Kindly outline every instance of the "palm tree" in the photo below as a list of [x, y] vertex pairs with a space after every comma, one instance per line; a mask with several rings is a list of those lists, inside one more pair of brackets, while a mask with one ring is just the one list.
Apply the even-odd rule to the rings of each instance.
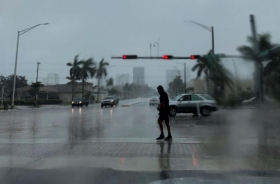
[[[248, 36], [247, 39], [247, 40], [250, 44], [250, 46], [246, 46], [248, 45], [238, 47], [237, 50], [244, 56], [248, 58], [247, 60], [252, 61], [259, 61], [258, 65], [256, 66], [260, 68], [261, 84], [261, 92], [263, 95], [263, 78], [262, 80], [263, 75], [269, 74], [272, 69], [273, 63], [271, 63], [274, 59], [275, 63], [278, 57], [279, 53], [275, 52], [272, 52], [263, 57], [258, 57], [254, 50], [254, 42], [252, 36]], [[265, 33], [263, 34], [258, 35], [258, 38], [257, 38], [259, 46], [258, 50], [261, 52], [272, 48], [278, 44], [272, 44], [270, 34]], [[270, 61], [270, 62], [264, 69], [263, 67], [263, 61]], [[265, 73], [262, 72], [264, 71]]]
[[114, 84], [114, 79], [112, 77], [110, 78], [107, 80], [106, 79], [107, 86], [113, 86]]
[[72, 85], [72, 100], [73, 102], [74, 94], [74, 90], [75, 82], [78, 80], [80, 80], [80, 74], [81, 74], [80, 70], [81, 70], [79, 66], [80, 64], [79, 60], [78, 62], [78, 56], [80, 55], [76, 55], [74, 58], [74, 59], [73, 63], [69, 62], [66, 65], [70, 67], [71, 67], [69, 71], [69, 75], [71, 76], [65, 77], [70, 80]]
[[203, 57], [197, 60], [197, 63], [193, 66], [192, 71], [197, 71], [197, 78], [200, 78], [203, 73], [206, 78], [207, 91], [209, 92], [209, 85], [210, 79], [214, 84], [214, 96], [217, 96], [217, 87], [219, 87], [221, 92], [223, 92], [225, 85], [229, 86], [231, 89], [232, 85], [231, 75], [230, 73], [222, 64], [220, 59], [218, 58], [213, 57], [213, 55], [211, 51], [209, 51], [207, 55], [209, 57]]
[[94, 63], [93, 58], [89, 58], [88, 60], [82, 61], [84, 60], [80, 61], [79, 60], [79, 64], [83, 66], [81, 67], [80, 72], [80, 77], [82, 81], [82, 97], [84, 94], [84, 85], [85, 81], [89, 78], [93, 78], [96, 72], [95, 61]]
[[[207, 58], [203, 57], [201, 58], [196, 61], [197, 63], [193, 66], [192, 71], [197, 71], [197, 78], [200, 78], [203, 72], [206, 78], [207, 92], [209, 92], [209, 81], [210, 71], [212, 67], [212, 65], [211, 67], [212, 62], [209, 62]], [[210, 55], [210, 52], [207, 54]]]
[[100, 81], [102, 78], [107, 76], [107, 66], [109, 66], [109, 63], [108, 62], [104, 62], [104, 59], [102, 59], [99, 63], [98, 67], [96, 71], [96, 77], [98, 81], [98, 91], [97, 102], [99, 99], [99, 93], [100, 85]]
[[[248, 35], [247, 40], [250, 44], [250, 46], [240, 46], [236, 49], [246, 58], [250, 61], [254, 61], [259, 59], [257, 55], [255, 54], [254, 47], [254, 41], [252, 37], [253, 36], [249, 36]], [[260, 52], [271, 48], [275, 45], [271, 43], [271, 38], [270, 34], [265, 33], [263, 34], [258, 35], [258, 39], [259, 47], [258, 49]], [[261, 59], [264, 60], [268, 58], [268, 57]]]
[[35, 95], [35, 104], [37, 107], [38, 103], [38, 94], [40, 90], [40, 88], [44, 86], [41, 82], [36, 82], [31, 84], [31, 90], [30, 88], [29, 93], [32, 94], [30, 95], [34, 97]]

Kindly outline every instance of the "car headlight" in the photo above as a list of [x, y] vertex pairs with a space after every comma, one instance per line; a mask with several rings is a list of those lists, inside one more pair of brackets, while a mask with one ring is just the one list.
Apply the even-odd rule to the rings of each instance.
[[72, 105], [74, 102], [75, 101], [72, 101]]
[[114, 100], [111, 100], [111, 102], [114, 102]]
[[79, 103], [82, 103], [82, 101], [79, 101]]

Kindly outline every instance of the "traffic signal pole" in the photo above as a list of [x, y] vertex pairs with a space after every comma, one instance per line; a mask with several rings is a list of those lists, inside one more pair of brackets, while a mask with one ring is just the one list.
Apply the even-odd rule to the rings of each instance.
[[214, 27], [212, 25], [211, 29], [212, 37], [212, 53], [214, 54], [215, 53], [214, 50]]
[[[258, 57], [256, 57], [254, 63], [255, 61], [255, 69], [254, 82], [255, 86], [254, 86], [257, 99], [261, 101], [262, 101], [263, 97], [262, 90], [261, 91], [262, 86], [261, 81], [261, 76], [260, 69], [261, 71], [260, 61]], [[250, 15], [250, 21], [252, 34], [253, 42], [254, 49], [255, 55], [259, 55], [259, 44], [257, 38], [257, 33], [255, 23], [254, 15]]]

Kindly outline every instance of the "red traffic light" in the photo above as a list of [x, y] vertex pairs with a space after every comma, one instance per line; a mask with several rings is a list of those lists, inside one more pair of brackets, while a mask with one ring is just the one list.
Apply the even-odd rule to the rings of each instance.
[[195, 59], [200, 59], [202, 57], [199, 55], [192, 55], [191, 54], [190, 59], [194, 60]]
[[122, 58], [125, 59], [137, 59], [137, 55], [123, 55]]
[[173, 56], [171, 55], [163, 55], [162, 58], [166, 60], [171, 59], [173, 59]]

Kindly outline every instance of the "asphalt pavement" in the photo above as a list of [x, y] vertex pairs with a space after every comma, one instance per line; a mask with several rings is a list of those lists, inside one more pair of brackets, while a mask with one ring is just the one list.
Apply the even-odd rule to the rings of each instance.
[[[179, 114], [175, 117], [170, 118], [173, 142], [155, 141], [159, 134], [157, 122], [158, 113], [155, 106], [149, 106], [148, 99], [132, 99], [130, 100], [121, 100], [119, 105], [115, 107], [100, 108], [100, 104], [91, 104], [87, 107], [80, 108], [60, 105], [48, 106], [41, 106], [41, 108], [23, 107], [18, 107], [14, 110], [0, 111], [0, 183], [104, 183], [222, 183], [247, 181], [253, 183], [274, 183], [279, 176], [278, 172], [280, 167], [279, 156], [280, 147], [275, 142], [266, 148], [270, 150], [269, 154], [265, 154], [265, 157], [260, 156], [260, 147], [258, 143], [259, 126], [257, 122], [261, 119], [272, 121], [278, 121], [278, 117], [273, 116], [259, 117], [259, 111], [252, 109], [221, 109], [208, 117], [194, 117], [190, 114]], [[270, 140], [274, 140], [271, 136]]]

